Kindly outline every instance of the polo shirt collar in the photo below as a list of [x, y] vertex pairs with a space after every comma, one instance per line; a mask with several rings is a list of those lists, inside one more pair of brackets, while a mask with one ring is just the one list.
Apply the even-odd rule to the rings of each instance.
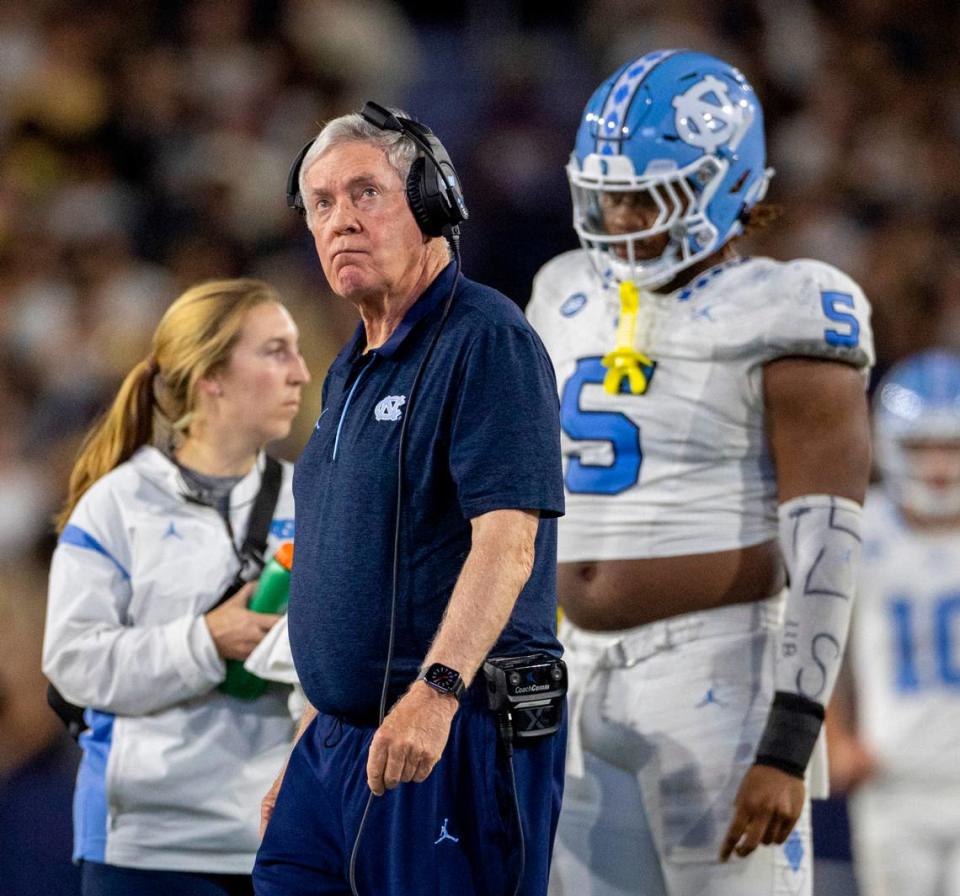
[[[392, 358], [403, 344], [418, 322], [432, 314], [446, 299], [453, 284], [456, 273], [456, 265], [452, 260], [437, 276], [410, 308], [384, 345], [372, 350], [377, 355], [384, 358]], [[344, 349], [335, 365], [350, 364], [359, 358], [366, 344], [364, 326], [361, 320], [351, 341]]]

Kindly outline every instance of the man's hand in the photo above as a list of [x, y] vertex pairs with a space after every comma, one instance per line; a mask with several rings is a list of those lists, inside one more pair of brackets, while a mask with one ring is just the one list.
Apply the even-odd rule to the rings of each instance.
[[805, 785], [802, 780], [772, 767], [754, 764], [746, 773], [735, 798], [735, 814], [720, 851], [719, 860], [725, 863], [734, 851], [743, 858], [753, 852], [760, 843], [766, 845], [784, 843], [802, 812], [805, 794]]
[[251, 582], [245, 585], [232, 597], [205, 615], [205, 620], [219, 655], [225, 659], [245, 660], [273, 626], [281, 617], [277, 614], [260, 613], [247, 609], [247, 603], [257, 583]]
[[260, 837], [262, 841], [268, 823], [271, 817], [276, 804], [277, 797], [284, 777], [285, 767], [284, 767], [262, 799], [261, 804]]
[[421, 681], [416, 681], [395, 705], [373, 737], [368, 754], [367, 771], [368, 784], [374, 795], [379, 796], [403, 782], [420, 783], [426, 779], [439, 759], [447, 742], [451, 723], [459, 704], [452, 695], [443, 694]]

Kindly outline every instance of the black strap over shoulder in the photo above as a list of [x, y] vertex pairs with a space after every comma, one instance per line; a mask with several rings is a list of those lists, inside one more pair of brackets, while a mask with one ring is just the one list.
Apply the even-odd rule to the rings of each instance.
[[246, 535], [240, 550], [241, 566], [235, 578], [216, 602], [209, 609], [214, 609], [230, 598], [245, 584], [258, 576], [266, 562], [265, 553], [271, 523], [279, 495], [282, 479], [282, 466], [280, 462], [265, 454], [265, 465], [261, 480], [260, 488], [249, 516]]
[[[270, 527], [277, 503], [282, 482], [282, 466], [280, 462], [265, 454], [265, 465], [259, 490], [250, 513], [246, 535], [240, 551], [242, 564], [237, 576], [223, 594], [210, 609], [217, 607], [234, 594], [248, 581], [256, 577], [265, 564], [265, 553]], [[87, 728], [83, 708], [68, 701], [51, 683], [47, 686], [47, 702], [65, 725], [70, 735], [76, 740]]]
[[251, 556], [260, 558], [262, 568], [270, 528], [279, 495], [282, 479], [282, 466], [280, 462], [266, 454], [265, 459], [265, 467], [262, 475], [260, 488], [250, 514], [246, 535], [241, 550], [244, 557]]

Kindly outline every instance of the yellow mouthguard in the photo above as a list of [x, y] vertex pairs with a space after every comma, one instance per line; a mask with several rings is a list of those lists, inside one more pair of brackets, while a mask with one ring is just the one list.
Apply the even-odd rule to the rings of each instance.
[[618, 394], [624, 377], [628, 379], [630, 392], [636, 395], [643, 394], [647, 389], [654, 362], [646, 355], [634, 348], [635, 331], [639, 306], [639, 289], [633, 281], [622, 281], [619, 288], [621, 308], [617, 330], [616, 347], [602, 358], [602, 363], [608, 369], [603, 382], [604, 390], [610, 394]]

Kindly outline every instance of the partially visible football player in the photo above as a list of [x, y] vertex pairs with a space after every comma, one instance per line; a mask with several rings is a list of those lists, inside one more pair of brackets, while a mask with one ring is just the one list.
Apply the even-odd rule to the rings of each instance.
[[960, 356], [939, 349], [913, 355], [892, 368], [876, 389], [874, 411], [876, 461], [884, 479], [868, 496], [863, 516], [863, 557], [851, 635], [848, 683], [831, 703], [828, 720], [832, 780], [838, 789], [854, 792], [849, 802], [856, 872], [862, 893], [872, 896], [960, 896]]
[[860, 549], [860, 520], [869, 467], [869, 430], [864, 380], [873, 361], [868, 302], [855, 282], [826, 263], [741, 257], [735, 240], [760, 215], [768, 181], [761, 106], [743, 74], [719, 59], [698, 52], [665, 50], [649, 54], [620, 68], [595, 91], [584, 112], [568, 170], [580, 249], [554, 258], [537, 275], [528, 314], [552, 354], [560, 390], [568, 510], [559, 533], [559, 594], [566, 616], [562, 632], [570, 671], [571, 720], [566, 789], [555, 851], [553, 893], [569, 896], [730, 896], [811, 893], [808, 779], [820, 768], [821, 723], [843, 653]]

